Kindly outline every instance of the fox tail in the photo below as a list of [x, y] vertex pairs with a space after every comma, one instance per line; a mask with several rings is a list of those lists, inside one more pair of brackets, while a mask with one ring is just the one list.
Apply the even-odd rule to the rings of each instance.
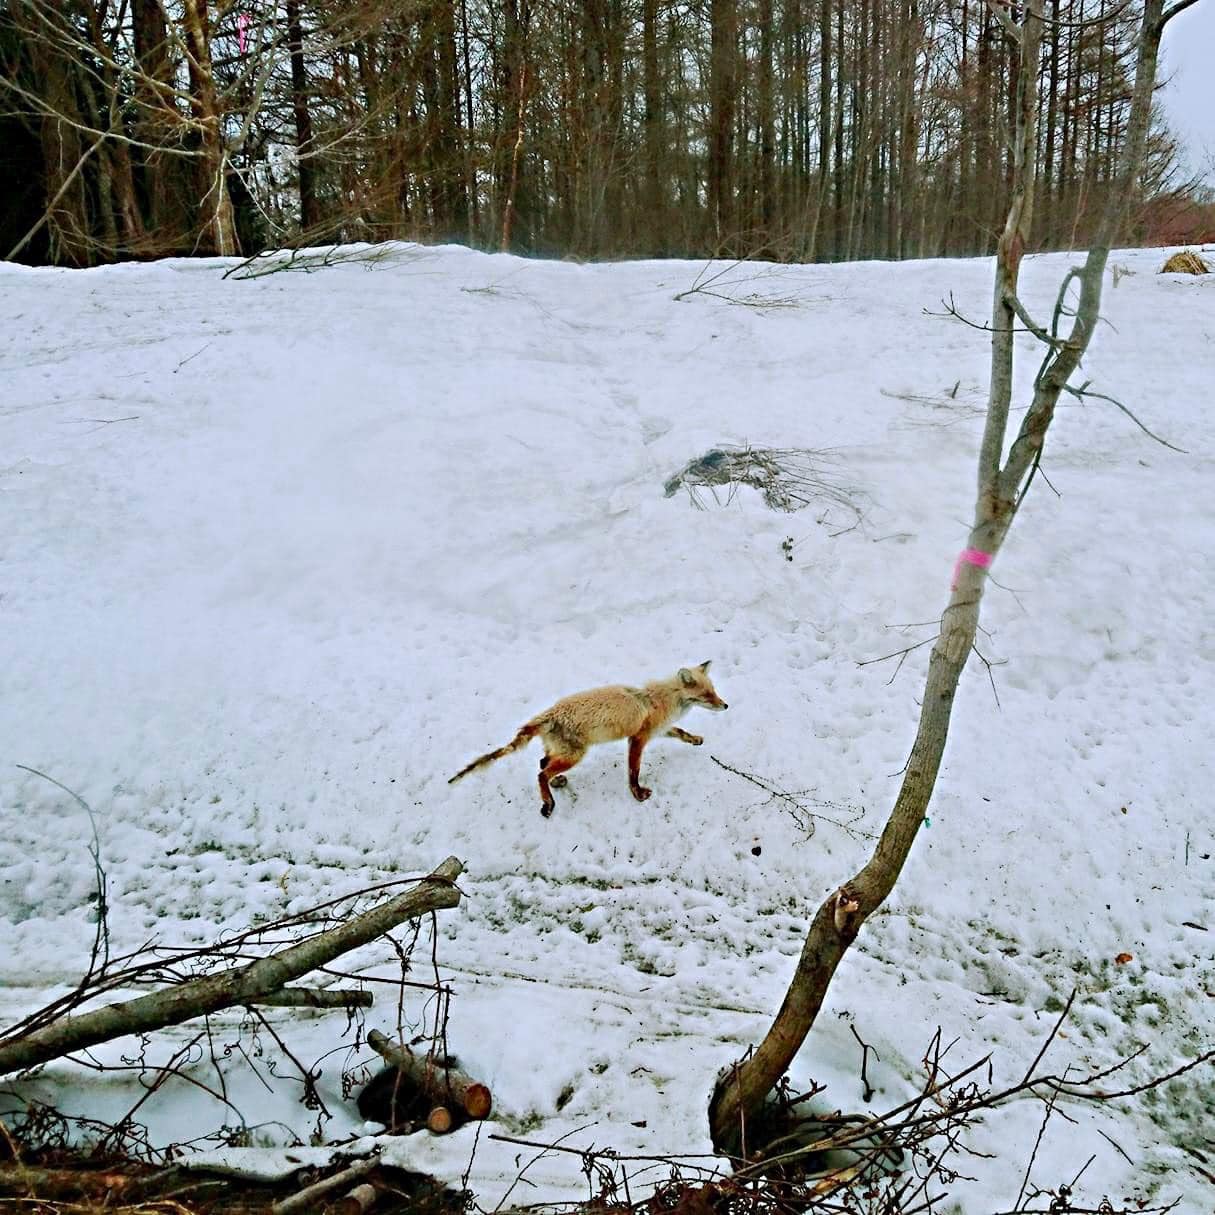
[[490, 764], [526, 746], [539, 732], [539, 727], [533, 723], [528, 723], [521, 728], [513, 739], [503, 747], [481, 756], [470, 763], [449, 779], [448, 783], [453, 784], [472, 772]]

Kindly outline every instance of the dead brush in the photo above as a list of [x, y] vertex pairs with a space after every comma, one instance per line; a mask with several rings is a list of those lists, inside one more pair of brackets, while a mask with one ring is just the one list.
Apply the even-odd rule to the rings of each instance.
[[727, 505], [734, 500], [740, 486], [748, 486], [760, 492], [766, 505], [772, 510], [789, 513], [820, 505], [839, 507], [852, 516], [854, 527], [861, 521], [862, 511], [858, 503], [859, 492], [845, 483], [839, 471], [839, 462], [829, 451], [797, 448], [780, 449], [747, 446], [718, 446], [691, 461], [678, 473], [664, 483], [665, 496], [672, 497], [681, 489], [687, 490], [694, 507], [708, 509], [705, 490], [716, 505]]
[[1185, 273], [1195, 275], [1202, 275], [1210, 273], [1210, 268], [1201, 256], [1192, 250], [1182, 250], [1170, 256], [1162, 267], [1159, 273]]

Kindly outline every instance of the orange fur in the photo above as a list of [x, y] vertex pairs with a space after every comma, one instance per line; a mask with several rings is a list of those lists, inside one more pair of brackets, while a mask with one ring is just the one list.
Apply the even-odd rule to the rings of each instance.
[[641, 687], [614, 685], [579, 693], [563, 698], [525, 724], [510, 743], [471, 762], [448, 781], [454, 783], [469, 773], [525, 746], [534, 737], [539, 737], [546, 751], [540, 765], [539, 780], [543, 815], [550, 816], [555, 804], [550, 788], [565, 785], [564, 773], [581, 761], [590, 745], [629, 739], [629, 786], [636, 800], [645, 801], [652, 792], [639, 783], [642, 750], [652, 737], [662, 734], [699, 746], [704, 739], [681, 730], [673, 724], [694, 706], [720, 711], [728, 707], [717, 694], [708, 676], [708, 661], [696, 667], [684, 668], [669, 679], [651, 682]]

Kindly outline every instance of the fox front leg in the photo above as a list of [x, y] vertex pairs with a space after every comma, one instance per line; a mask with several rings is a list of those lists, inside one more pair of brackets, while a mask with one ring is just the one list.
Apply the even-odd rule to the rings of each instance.
[[636, 800], [645, 801], [651, 796], [652, 790], [639, 784], [639, 771], [642, 752], [648, 740], [648, 736], [638, 735], [629, 738], [628, 761], [629, 787]]
[[691, 745], [697, 746], [702, 745], [704, 741], [702, 736], [692, 734], [678, 727], [672, 727], [667, 732], [667, 736], [683, 741]]

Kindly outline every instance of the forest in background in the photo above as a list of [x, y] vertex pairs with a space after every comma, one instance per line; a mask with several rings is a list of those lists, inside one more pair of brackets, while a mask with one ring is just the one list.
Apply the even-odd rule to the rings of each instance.
[[[168, 255], [250, 254], [269, 247], [361, 240], [451, 241], [548, 257], [725, 256], [810, 261], [984, 254], [993, 251], [1007, 201], [1011, 116], [1020, 61], [984, 0], [108, 0], [0, 0], [0, 258], [68, 267]], [[1037, 249], [1082, 248], [1109, 189], [1128, 111], [1140, 0], [1054, 0], [1049, 4], [1040, 64], [1039, 180], [1032, 231]], [[1215, 238], [1215, 203], [1199, 181], [1185, 177], [1178, 144], [1158, 108], [1124, 243], [1175, 243]]]

